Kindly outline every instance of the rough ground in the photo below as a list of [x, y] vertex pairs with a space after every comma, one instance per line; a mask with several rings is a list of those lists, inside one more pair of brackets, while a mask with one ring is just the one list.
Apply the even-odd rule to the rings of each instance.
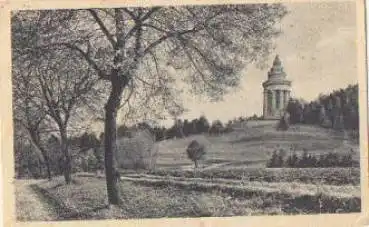
[[18, 221], [44, 221], [55, 220], [57, 216], [55, 210], [43, 200], [42, 196], [32, 189], [31, 184], [39, 183], [43, 180], [15, 180], [16, 199], [16, 203], [17, 211], [16, 215]]

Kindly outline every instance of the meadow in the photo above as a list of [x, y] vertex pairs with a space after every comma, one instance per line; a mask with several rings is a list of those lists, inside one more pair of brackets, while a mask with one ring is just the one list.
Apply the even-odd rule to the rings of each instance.
[[[74, 182], [70, 185], [63, 185], [63, 177], [57, 177], [50, 181], [43, 180], [27, 184], [36, 192], [39, 199], [45, 204], [50, 215], [58, 220], [81, 219], [131, 218], [190, 217], [250, 215], [301, 214], [360, 212], [360, 169], [356, 167], [350, 168], [265, 168], [266, 164], [274, 150], [279, 149], [301, 153], [304, 148], [313, 154], [342, 153], [354, 151], [353, 158], [359, 161], [359, 144], [348, 137], [330, 130], [314, 126], [294, 125], [287, 131], [276, 131], [274, 121], [257, 121], [235, 128], [233, 132], [221, 135], [211, 136], [205, 134], [158, 142], [159, 151], [155, 169], [146, 171], [121, 170], [121, 190], [123, 197], [122, 206], [108, 209], [106, 198], [106, 188], [104, 176], [91, 173], [78, 173], [73, 176]], [[198, 169], [194, 172], [194, 164], [187, 158], [186, 147], [194, 139], [206, 144], [207, 152]], [[19, 187], [20, 194], [28, 192]], [[18, 218], [22, 219], [26, 214], [18, 214]], [[17, 196], [19, 206], [21, 196]]]

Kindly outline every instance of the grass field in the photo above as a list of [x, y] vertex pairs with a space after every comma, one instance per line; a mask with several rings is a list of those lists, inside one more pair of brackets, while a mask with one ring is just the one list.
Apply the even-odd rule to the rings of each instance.
[[[31, 203], [22, 202], [27, 196], [18, 196], [18, 203], [27, 209], [17, 209], [19, 220], [33, 219], [18, 210], [32, 210], [29, 204], [44, 204], [42, 213], [45, 220], [55, 219], [59, 220], [80, 219], [135, 218], [184, 217], [217, 216], [292, 214], [360, 212], [360, 168], [309, 168], [299, 169], [278, 168], [269, 169], [264, 167], [273, 150], [282, 148], [289, 150], [292, 144], [298, 153], [306, 148], [310, 153], [323, 154], [330, 152], [338, 152], [345, 153], [352, 149], [355, 153], [354, 158], [359, 160], [359, 144], [329, 130], [312, 126], [294, 126], [287, 132], [276, 131], [274, 127], [275, 122], [266, 122], [250, 122], [242, 128], [237, 128], [234, 132], [218, 136], [198, 135], [183, 139], [178, 139], [159, 142], [159, 152], [156, 169], [149, 171], [123, 171], [120, 185], [123, 203], [118, 207], [107, 207], [106, 185], [104, 177], [88, 173], [79, 173], [75, 175], [73, 184], [64, 186], [63, 177], [57, 177], [50, 181], [35, 182], [29, 185], [22, 184], [18, 186], [20, 192], [31, 194], [36, 199]], [[201, 163], [199, 171], [193, 172], [193, 164], [188, 159], [185, 151], [186, 147], [193, 138], [204, 143], [207, 147], [206, 159]]]
[[336, 152], [343, 153], [347, 152], [351, 149], [355, 150], [354, 159], [359, 160], [360, 156], [358, 144], [350, 140], [339, 134], [335, 133], [330, 130], [314, 126], [309, 126], [303, 125], [293, 126], [287, 131], [279, 131], [275, 130], [276, 121], [251, 121], [243, 128], [236, 128], [233, 132], [218, 136], [197, 135], [188, 137], [189, 138], [163, 141], [159, 143], [159, 154], [157, 162], [158, 168], [175, 169], [189, 170], [193, 168], [193, 164], [187, 157], [185, 150], [190, 141], [195, 139], [204, 143], [207, 147], [207, 153], [205, 159], [202, 164], [204, 168], [216, 168], [225, 167], [229, 168], [240, 167], [264, 167], [271, 154], [274, 150], [283, 148], [288, 152], [293, 145], [299, 155], [303, 149], [307, 149], [311, 154], [325, 154], [329, 152]]
[[255, 215], [298, 214], [352, 212], [360, 212], [360, 191], [358, 186], [327, 186], [319, 187], [315, 185], [292, 183], [278, 183], [250, 182], [241, 186], [235, 182], [215, 182], [211, 183], [201, 180], [195, 181], [179, 179], [165, 179], [145, 177], [135, 178], [122, 177], [121, 189], [123, 202], [121, 206], [114, 209], [107, 209], [105, 182], [103, 178], [97, 178], [88, 173], [83, 176], [74, 176], [75, 183], [71, 185], [64, 185], [61, 177], [50, 182], [46, 181], [37, 185], [50, 198], [54, 198], [53, 203], [58, 203], [60, 213], [58, 220], [83, 219], [129, 218], [189, 217], [214, 216]]

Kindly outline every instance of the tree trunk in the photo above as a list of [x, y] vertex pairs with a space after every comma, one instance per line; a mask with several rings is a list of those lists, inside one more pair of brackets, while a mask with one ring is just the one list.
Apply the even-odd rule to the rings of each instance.
[[41, 144], [40, 141], [39, 137], [33, 132], [30, 132], [31, 136], [31, 140], [35, 147], [39, 149], [42, 155], [45, 162], [45, 164], [47, 172], [47, 177], [50, 181], [51, 179], [51, 172], [49, 156], [48, 156], [47, 152]]
[[44, 156], [47, 173], [47, 176], [50, 181], [52, 179], [50, 165], [48, 155]]
[[72, 179], [71, 178], [71, 157], [69, 153], [68, 146], [68, 141], [66, 127], [61, 127], [60, 131], [61, 137], [61, 150], [63, 155], [64, 153], [64, 166], [63, 164], [64, 171], [63, 171], [66, 184], [70, 184]]
[[119, 173], [117, 169], [116, 156], [115, 158], [117, 147], [116, 143], [117, 121], [117, 112], [120, 104], [121, 98], [126, 82], [122, 79], [126, 79], [122, 76], [112, 75], [111, 85], [112, 89], [107, 102], [105, 106], [105, 137], [104, 141], [105, 151], [105, 171], [107, 187], [107, 191], [109, 204], [117, 205], [120, 203], [119, 186]]
[[43, 164], [41, 159], [38, 160], [39, 174], [40, 178], [44, 177], [43, 176], [43, 172], [42, 165]]

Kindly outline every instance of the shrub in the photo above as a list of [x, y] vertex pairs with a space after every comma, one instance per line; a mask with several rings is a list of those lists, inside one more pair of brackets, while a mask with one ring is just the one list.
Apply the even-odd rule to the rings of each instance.
[[282, 149], [281, 148], [278, 154], [277, 161], [277, 166], [281, 167], [285, 166], [285, 160], [286, 152]]
[[331, 152], [325, 155], [321, 154], [318, 159], [316, 156], [309, 154], [305, 148], [301, 157], [301, 158], [298, 157], [295, 152], [294, 152], [285, 159], [285, 153], [282, 148], [279, 153], [275, 150], [272, 155], [267, 165], [268, 168], [278, 168], [282, 167], [297, 168], [312, 168], [316, 167], [320, 168], [337, 167], [355, 167], [359, 166], [359, 163], [353, 159], [352, 155], [352, 151], [346, 154], [340, 154]]
[[187, 154], [189, 159], [193, 161], [195, 165], [195, 168], [199, 167], [198, 166], [198, 160], [202, 159], [206, 152], [205, 150], [205, 146], [202, 144], [201, 144], [196, 140], [192, 140], [190, 144], [188, 146], [186, 150]]
[[274, 150], [272, 156], [270, 160], [267, 164], [267, 167], [272, 168], [276, 168], [285, 166], [285, 156], [286, 154], [284, 150], [282, 149], [280, 149], [278, 153], [277, 150]]
[[288, 130], [290, 124], [289, 120], [290, 122], [289, 118], [290, 118], [288, 113], [286, 112], [280, 119], [278, 124], [277, 126], [277, 130], [281, 130], [285, 131]]
[[272, 155], [271, 158], [267, 164], [268, 169], [269, 168], [278, 167], [278, 155], [276, 150], [274, 150]]
[[131, 138], [123, 138], [118, 141], [118, 148], [117, 157], [118, 167], [125, 169], [152, 169], [155, 167], [158, 148], [155, 143], [155, 139], [153, 135], [147, 130], [140, 130], [135, 133]]
[[302, 157], [298, 163], [298, 167], [300, 168], [315, 167], [317, 166], [317, 159], [311, 155], [310, 155], [306, 149], [304, 149]]
[[287, 166], [292, 168], [293, 167], [297, 167], [298, 165], [299, 159], [297, 155], [296, 156], [296, 152], [292, 152], [294, 153], [287, 158], [287, 163], [286, 161]]
[[344, 167], [352, 167], [354, 165], [352, 155], [353, 154], [349, 153], [345, 155], [341, 158], [341, 166]]

